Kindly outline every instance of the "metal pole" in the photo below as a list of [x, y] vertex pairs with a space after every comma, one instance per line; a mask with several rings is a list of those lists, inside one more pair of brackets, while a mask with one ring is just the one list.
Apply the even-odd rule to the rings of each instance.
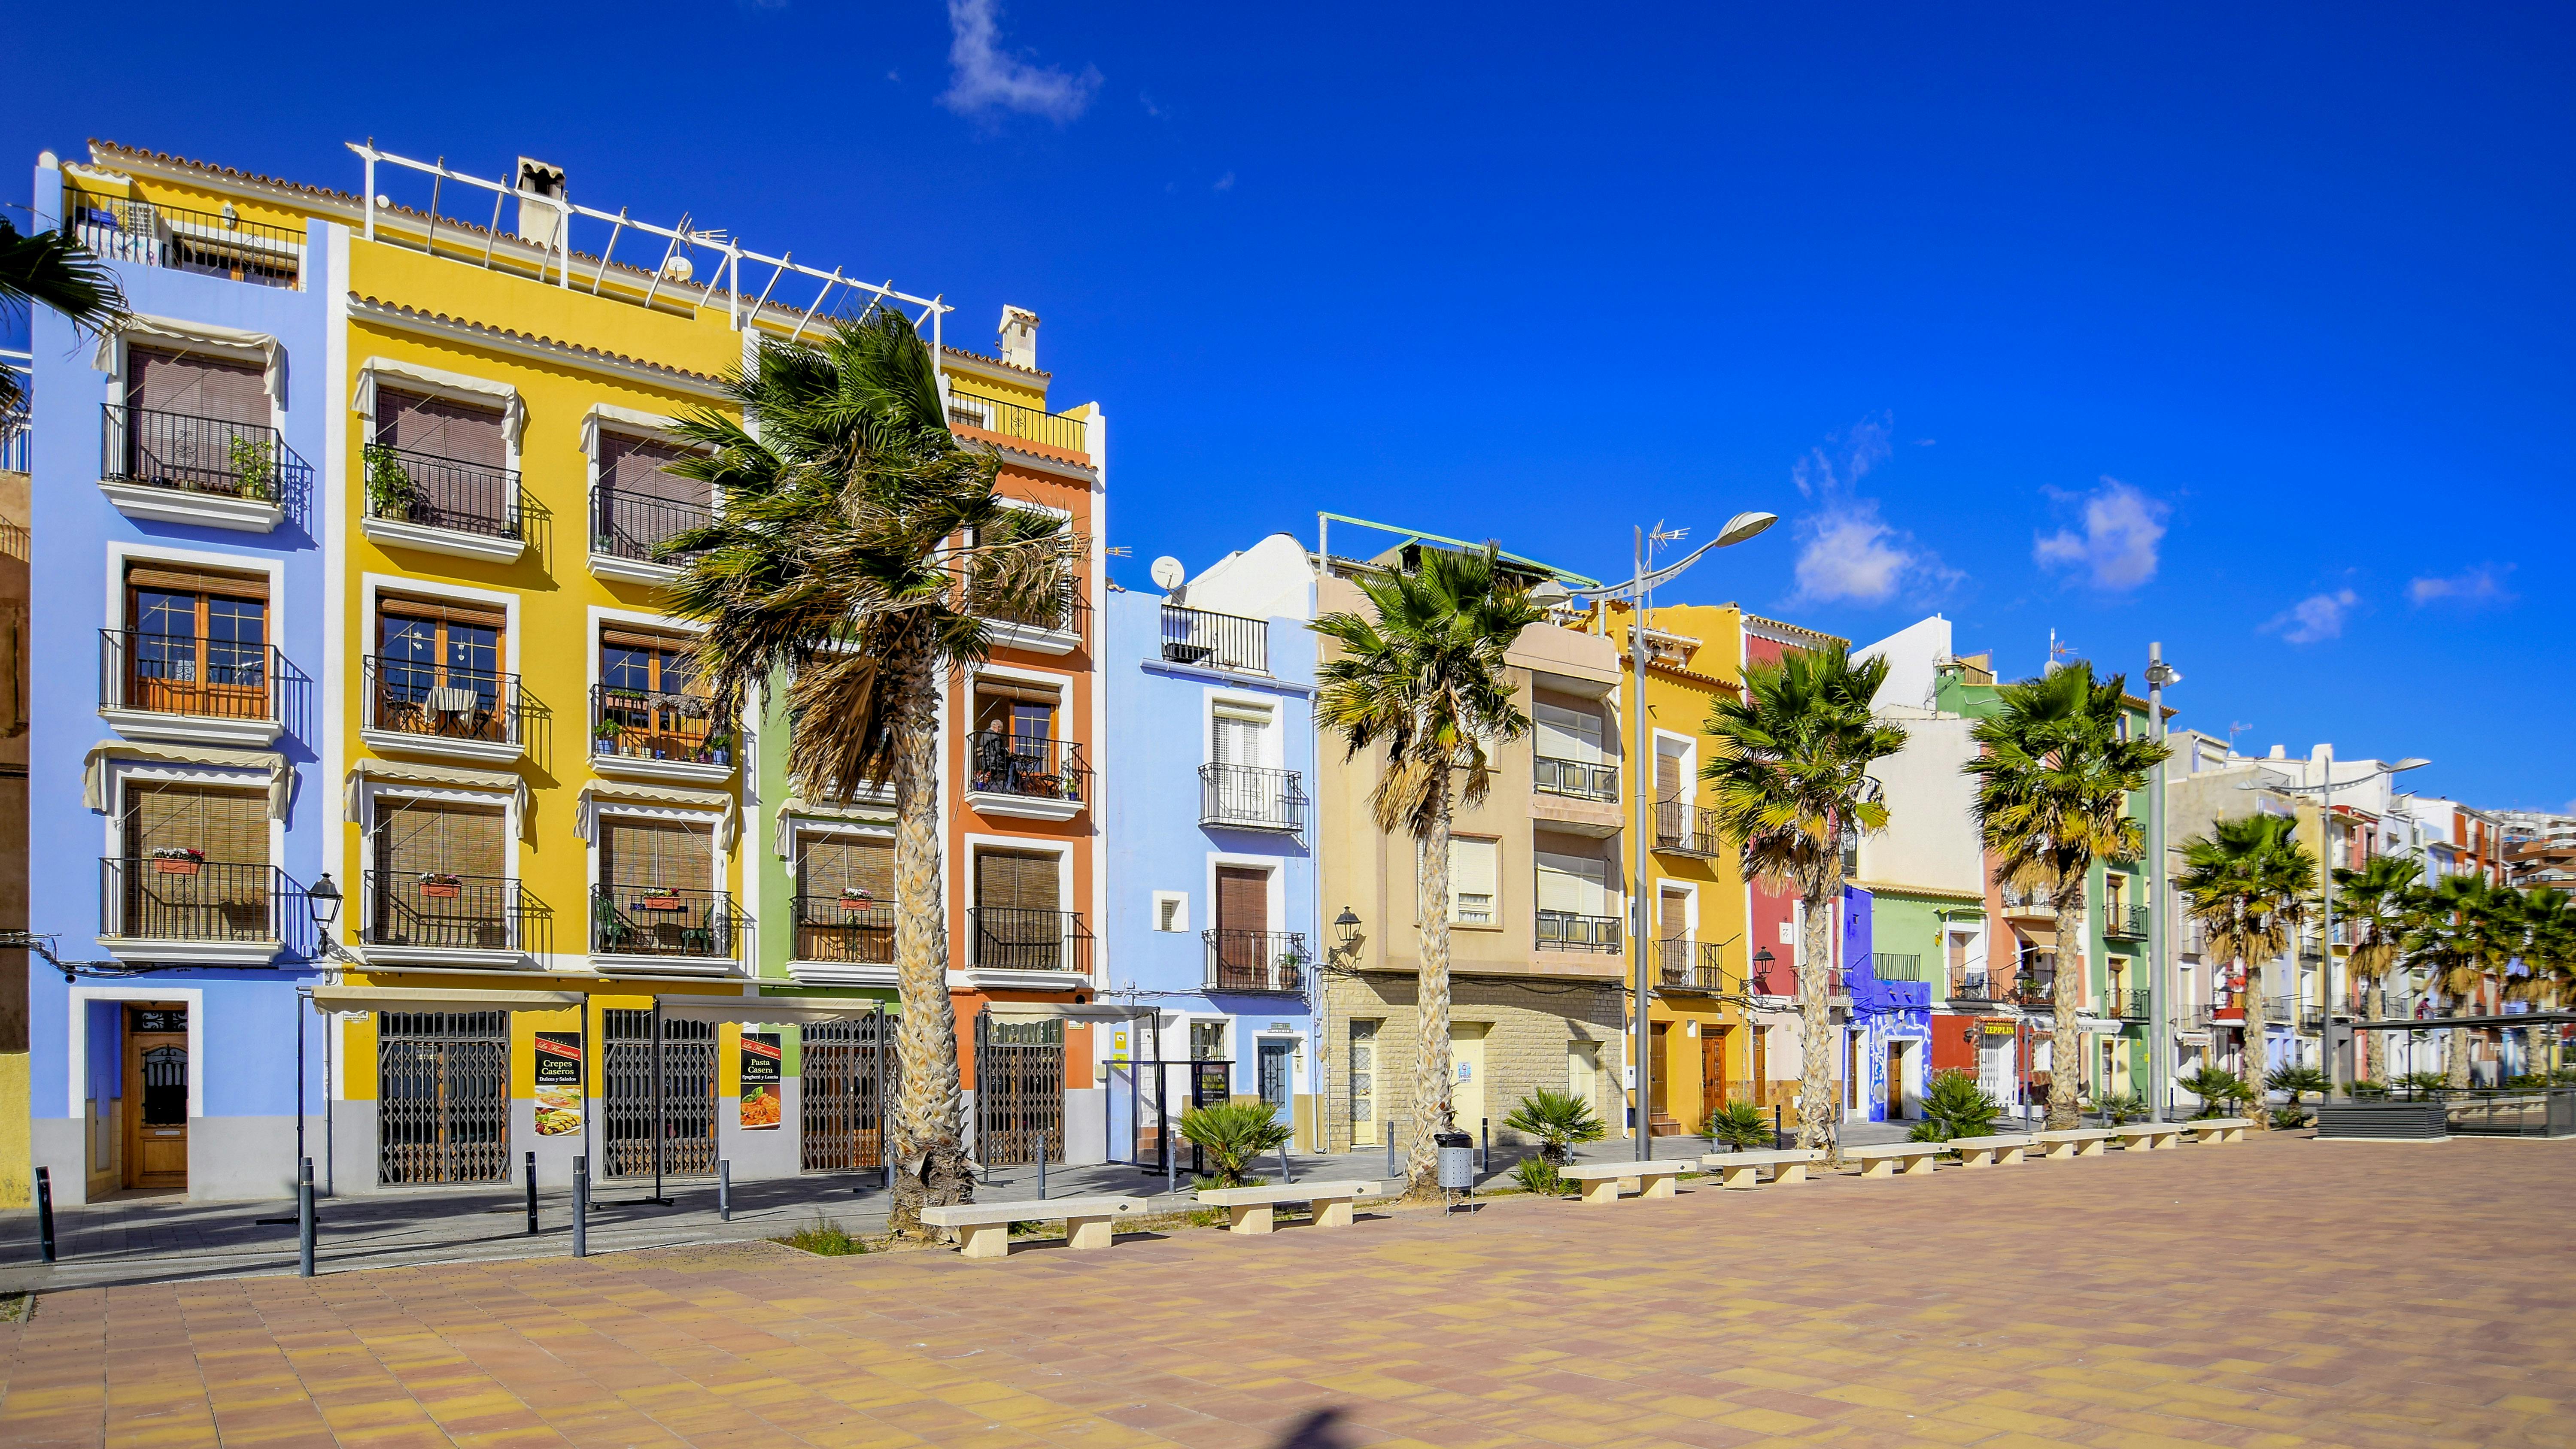
[[730, 1164], [728, 1159], [719, 1159], [717, 1165], [719, 1208], [720, 1221], [731, 1222], [730, 1184]]
[[2332, 1030], [2334, 959], [2332, 945], [2335, 882], [2333, 860], [2334, 829], [2330, 806], [2334, 788], [2332, 745], [2324, 747], [2324, 774], [2320, 814], [2321, 869], [2324, 877], [2321, 894], [2322, 908], [2319, 999], [2321, 1008], [2319, 1031], [2320, 1049], [2328, 1084], [2325, 1096], [2331, 1100], [2338, 1077]]
[[1048, 1155], [1043, 1140], [1043, 1133], [1041, 1131], [1037, 1164], [1037, 1180], [1038, 1200], [1043, 1201], [1048, 1197], [1047, 1182], [1047, 1161]]
[[534, 1236], [540, 1232], [536, 1156], [532, 1150], [525, 1154], [525, 1178], [526, 1230], [528, 1235]]
[[296, 1067], [295, 1088], [297, 1095], [296, 1154], [299, 1162], [309, 1163], [306, 1142], [306, 1102], [305, 1098], [307, 1059], [303, 1017], [305, 1005], [309, 999], [303, 989], [299, 988], [294, 997], [293, 1015], [296, 1044]]
[[307, 1157], [300, 1159], [297, 1189], [297, 1209], [299, 1244], [299, 1276], [309, 1278], [315, 1276], [316, 1224], [314, 1206], [313, 1162]]
[[1490, 1118], [1480, 1118], [1480, 1134], [1478, 1169], [1480, 1175], [1490, 1172]]
[[[2150, 928], [2149, 935], [2150, 1036], [2148, 1110], [2150, 1122], [2164, 1122], [2171, 1085], [2173, 1040], [2167, 979], [2169, 969], [2167, 920], [2166, 769], [2161, 758], [2151, 771], [2148, 827]], [[2149, 739], [2161, 746], [2166, 735], [2160, 695], [2168, 673], [2163, 664], [2160, 642], [2151, 642], [2149, 667], [2146, 676], [2149, 686]]]
[[1633, 1033], [1634, 1090], [1632, 1151], [1635, 1160], [1646, 1161], [1651, 1157], [1649, 1110], [1652, 1070], [1650, 1055], [1650, 975], [1647, 920], [1647, 861], [1643, 815], [1652, 780], [1646, 756], [1646, 594], [1641, 582], [1646, 572], [1646, 543], [1641, 526], [1635, 532], [1635, 575], [1640, 584], [1632, 597], [1632, 772], [1635, 782], [1632, 787], [1638, 824], [1632, 841], [1631, 912], [1631, 947], [1635, 985]]
[[1286, 1143], [1282, 1142], [1278, 1148], [1282, 1178], [1285, 1185], [1294, 1185], [1295, 1180], [1290, 1162]]
[[1397, 1177], [1397, 1160], [1396, 1135], [1393, 1126], [1393, 1119], [1390, 1117], [1383, 1120], [1382, 1127], [1386, 1135], [1386, 1176], [1391, 1181]]
[[573, 1164], [573, 1255], [578, 1258], [587, 1256], [586, 1226], [589, 1209], [589, 1186], [588, 1155], [575, 1156]]
[[40, 1166], [35, 1169], [39, 1240], [42, 1260], [47, 1263], [57, 1262], [57, 1246], [49, 1168]]
[[662, 1002], [657, 994], [653, 999], [650, 1017], [653, 1035], [651, 1049], [653, 1132], [652, 1154], [655, 1180], [653, 1198], [658, 1206], [664, 1196], [664, 1155], [666, 1142]]
[[876, 1019], [874, 1063], [878, 1135], [884, 1189], [891, 1195], [895, 1185], [895, 1158], [889, 1128], [892, 1117], [887, 1099], [885, 1065], [889, 1055], [892, 1021], [881, 1004], [872, 1010]]

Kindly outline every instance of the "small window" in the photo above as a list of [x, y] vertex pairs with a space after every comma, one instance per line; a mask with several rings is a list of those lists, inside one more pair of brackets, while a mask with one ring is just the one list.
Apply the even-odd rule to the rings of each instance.
[[1450, 857], [1451, 919], [1458, 924], [1490, 926], [1498, 922], [1499, 843], [1495, 840], [1452, 837]]
[[1187, 913], [1187, 894], [1179, 892], [1158, 892], [1152, 895], [1154, 930], [1158, 932], [1186, 932], [1188, 928]]

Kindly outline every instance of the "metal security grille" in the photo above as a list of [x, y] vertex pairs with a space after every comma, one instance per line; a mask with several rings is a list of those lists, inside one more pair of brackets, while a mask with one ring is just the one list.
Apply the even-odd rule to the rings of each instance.
[[802, 1169], [811, 1173], [881, 1167], [885, 1109], [897, 1081], [897, 1059], [889, 1047], [893, 1021], [881, 1012], [853, 1019], [809, 1024], [801, 1028], [801, 1097]]
[[975, 1064], [976, 1157], [988, 1166], [1033, 1164], [1043, 1152], [1049, 1161], [1063, 1159], [1064, 1050], [1061, 1020], [996, 1023], [987, 1012], [976, 1017]]
[[[656, 1093], [655, 1011], [647, 1010], [606, 1010], [604, 1066], [606, 1144], [604, 1177], [711, 1176], [716, 1160], [717, 1037], [713, 1022], [662, 1020], [659, 1048], [660, 1093]], [[658, 1140], [663, 1150], [657, 1166], [655, 1147]]]
[[386, 1185], [509, 1181], [509, 1016], [503, 1012], [397, 1013], [380, 1013], [378, 1033], [379, 1181]]

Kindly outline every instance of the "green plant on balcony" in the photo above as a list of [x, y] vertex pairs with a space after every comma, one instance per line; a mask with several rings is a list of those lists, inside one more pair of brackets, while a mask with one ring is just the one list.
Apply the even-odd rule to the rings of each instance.
[[228, 440], [229, 465], [236, 481], [238, 496], [259, 501], [272, 501], [275, 496], [273, 445], [267, 440], [235, 435]]
[[1923, 1118], [1909, 1133], [1910, 1141], [1947, 1142], [1958, 1138], [1988, 1136], [2003, 1112], [2001, 1104], [1979, 1084], [1971, 1073], [1956, 1068], [1936, 1071], [1923, 1094]]
[[374, 516], [393, 519], [408, 519], [428, 502], [426, 493], [405, 468], [394, 451], [387, 446], [370, 444], [365, 450], [366, 490], [370, 511]]
[[603, 741], [613, 740], [620, 734], [623, 727], [615, 719], [603, 718], [595, 723], [592, 732], [594, 738]]
[[1183, 1112], [1179, 1125], [1181, 1137], [1203, 1150], [1211, 1167], [1214, 1187], [1243, 1187], [1247, 1173], [1260, 1156], [1283, 1146], [1290, 1139], [1292, 1128], [1278, 1118], [1276, 1107], [1266, 1101], [1244, 1100], [1193, 1108]]
[[1540, 1088], [1523, 1097], [1506, 1118], [1504, 1126], [1540, 1139], [1540, 1157], [1553, 1168], [1571, 1163], [1573, 1145], [1601, 1140], [1606, 1134], [1606, 1126], [1593, 1111], [1589, 1103], [1574, 1095]]

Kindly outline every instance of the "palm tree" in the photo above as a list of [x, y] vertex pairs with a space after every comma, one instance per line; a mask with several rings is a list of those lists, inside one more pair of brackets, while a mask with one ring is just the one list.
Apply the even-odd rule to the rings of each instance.
[[917, 1236], [922, 1206], [971, 1201], [972, 1182], [963, 1146], [955, 1014], [946, 984], [948, 950], [941, 908], [938, 757], [940, 692], [952, 671], [987, 654], [990, 636], [966, 602], [1058, 599], [1081, 545], [1055, 520], [1010, 507], [996, 494], [997, 456], [963, 446], [949, 431], [928, 350], [899, 313], [843, 321], [810, 347], [764, 342], [726, 391], [758, 423], [759, 435], [714, 412], [687, 418], [680, 429], [707, 452], [673, 469], [712, 484], [720, 502], [713, 521], [661, 544], [659, 555], [683, 565], [670, 611], [703, 623], [695, 666], [728, 717], [751, 691], [782, 687], [791, 734], [789, 770], [815, 798], [848, 799], [863, 783], [892, 785], [898, 819], [895, 882], [899, 1092], [888, 1125], [896, 1174], [890, 1227]]
[[[1985, 848], [1996, 856], [1998, 880], [2027, 889], [2049, 890], [2060, 957], [2052, 999], [2052, 1074], [2047, 1120], [2052, 1131], [2077, 1127], [2080, 1050], [2077, 1022], [2078, 996], [2090, 972], [2086, 885], [2096, 861], [2137, 858], [2144, 850], [2143, 827], [2128, 806], [2129, 797], [2148, 786], [2151, 769], [2168, 755], [2166, 747], [2123, 725], [2124, 675], [2096, 682], [2089, 663], [2075, 663], [2000, 689], [2001, 710], [1971, 727], [1982, 752], [1963, 768], [1978, 781], [1974, 809]], [[2071, 946], [2075, 969], [2067, 970], [2063, 959]]]
[[[2411, 857], [2381, 855], [2370, 858], [2361, 869], [2337, 868], [2333, 871], [2338, 917], [2348, 923], [2352, 932], [2350, 968], [2364, 989], [2363, 1017], [2369, 1021], [2383, 1018], [2386, 978], [2397, 965], [2410, 914], [2410, 902], [2421, 876], [2421, 862]], [[2379, 1059], [2385, 1047], [2377, 1032], [2361, 1033], [2358, 1079], [2369, 1081], [2382, 1078]]]
[[[2524, 995], [2540, 1010], [2563, 1009], [2576, 982], [2576, 910], [2565, 893], [2553, 889], [2538, 889], [2526, 892], [2525, 917], [2527, 940], [2524, 957], [2528, 977]], [[2526, 1028], [2526, 1072], [2543, 1075], [2554, 1069], [2556, 1062], [2544, 1063], [2538, 1051], [2544, 1039], [2554, 1043], [2558, 1033]]]
[[1417, 1000], [1420, 1019], [1415, 1084], [1415, 1134], [1408, 1151], [1408, 1196], [1422, 1201], [1439, 1197], [1435, 1132], [1449, 1130], [1452, 1118], [1450, 1055], [1450, 831], [1455, 809], [1481, 804], [1493, 783], [1487, 746], [1518, 738], [1531, 728], [1505, 675], [1505, 656], [1523, 629], [1545, 617], [1522, 589], [1497, 569], [1498, 549], [1477, 552], [1424, 551], [1418, 570], [1363, 577], [1357, 581], [1376, 618], [1345, 612], [1328, 613], [1308, 626], [1339, 648], [1320, 668], [1314, 708], [1319, 725], [1343, 739], [1348, 759], [1383, 742], [1387, 754], [1371, 800], [1378, 828], [1389, 834], [1405, 832], [1414, 839], [1419, 926]]
[[[2208, 834], [2191, 839], [2183, 845], [2184, 869], [2172, 881], [2190, 918], [2199, 924], [2212, 955], [2245, 971], [2243, 1005], [2244, 1081], [2258, 1100], [2268, 1077], [2260, 963], [2284, 952], [2304, 918], [2316, 876], [2316, 856], [2296, 838], [2296, 820], [2286, 816], [2258, 815], [2217, 822]], [[2251, 1115], [2258, 1128], [2268, 1124], [2267, 1114], [2259, 1109]]]
[[[42, 305], [60, 313], [77, 329], [96, 333], [112, 328], [127, 312], [126, 302], [113, 274], [66, 229], [22, 235], [7, 219], [0, 219], [0, 316], [21, 317], [31, 305]], [[22, 387], [8, 371], [0, 368], [0, 414], [15, 413], [26, 404]]]
[[1872, 702], [1888, 671], [1883, 658], [1855, 663], [1841, 647], [1789, 654], [1780, 664], [1748, 670], [1740, 698], [1715, 700], [1705, 730], [1719, 745], [1701, 771], [1715, 786], [1718, 831], [1736, 843], [1744, 875], [1796, 890], [1804, 908], [1804, 943], [1798, 966], [1803, 1078], [1797, 1108], [1799, 1146], [1838, 1156], [1837, 1105], [1832, 1079], [1828, 1006], [1832, 935], [1844, 886], [1842, 851], [1845, 840], [1885, 827], [1889, 817], [1879, 783], [1868, 775], [1873, 762], [1904, 749], [1906, 733], [1873, 713]]
[[[2445, 1002], [2446, 1014], [2462, 1014], [2457, 1009], [2473, 1001], [2488, 980], [2473, 917], [2484, 907], [2487, 888], [2479, 877], [2463, 874], [2447, 876], [2416, 894], [2414, 920], [2404, 942], [2410, 963], [2426, 971], [2428, 986]], [[2460, 1028], [2443, 1030], [2444, 1078], [2450, 1086], [2465, 1087], [2469, 1084], [2469, 1057]]]

